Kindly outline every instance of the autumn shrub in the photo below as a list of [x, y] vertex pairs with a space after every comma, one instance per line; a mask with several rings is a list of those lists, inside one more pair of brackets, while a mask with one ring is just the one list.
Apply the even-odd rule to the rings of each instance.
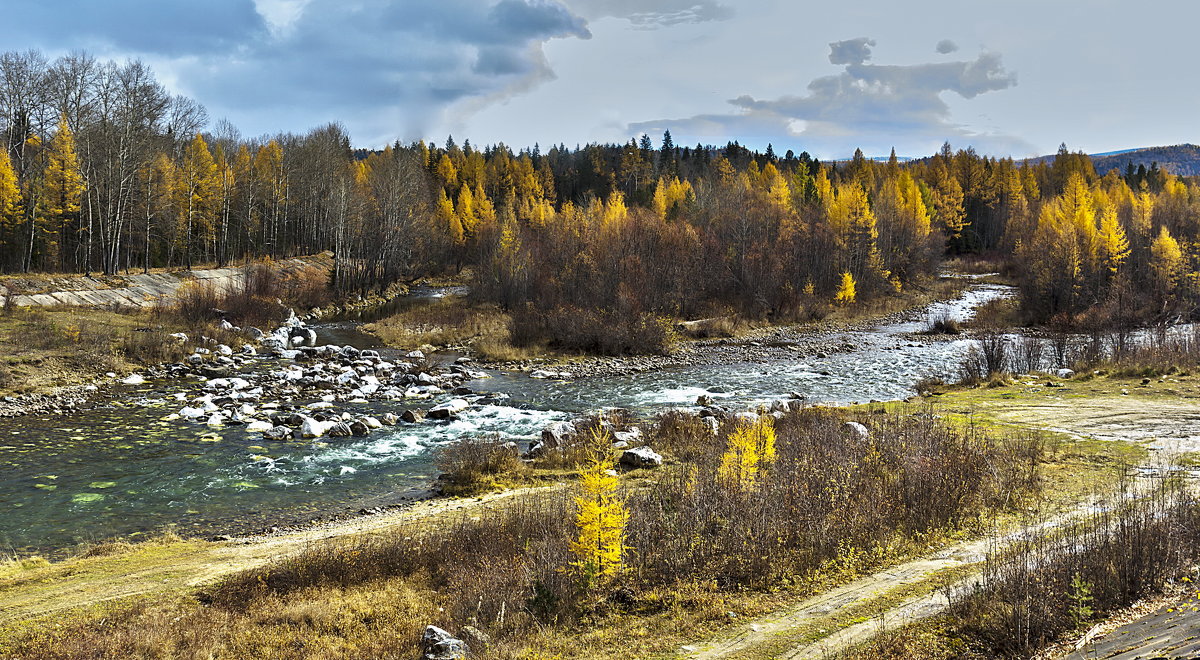
[[956, 335], [961, 334], [962, 330], [960, 322], [947, 313], [932, 320], [925, 334], [935, 334]]
[[544, 344], [559, 349], [605, 355], [652, 354], [669, 354], [674, 348], [676, 337], [668, 319], [648, 313], [625, 314], [605, 309], [587, 309], [567, 305], [544, 310], [528, 305], [513, 312], [510, 333], [514, 346]]
[[497, 479], [505, 475], [513, 475], [524, 470], [526, 466], [521, 462], [516, 444], [503, 441], [497, 434], [476, 438], [463, 438], [438, 450], [437, 465], [442, 474], [439, 478], [439, 489], [445, 495], [473, 495], [488, 491], [497, 486]]
[[118, 347], [126, 359], [137, 364], [153, 365], [181, 361], [189, 352], [188, 346], [162, 329], [139, 328], [120, 335]]
[[1177, 480], [1163, 480], [1148, 493], [1138, 493], [1127, 484], [1110, 506], [1094, 508], [1091, 514], [1062, 526], [1041, 526], [1014, 539], [1006, 549], [988, 556], [979, 588], [957, 598], [947, 618], [954, 633], [986, 657], [1029, 657], [1065, 635], [1162, 589], [1168, 582], [1195, 575], [1200, 556], [1200, 504], [1186, 485]]

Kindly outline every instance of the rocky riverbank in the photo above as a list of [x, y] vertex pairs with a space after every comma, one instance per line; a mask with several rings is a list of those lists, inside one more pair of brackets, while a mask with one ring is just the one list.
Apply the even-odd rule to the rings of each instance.
[[[528, 372], [533, 378], [551, 378], [572, 379], [619, 376], [673, 368], [748, 363], [768, 363], [780, 360], [821, 359], [833, 354], [851, 352], [858, 348], [851, 335], [872, 330], [878, 327], [920, 318], [930, 304], [925, 304], [901, 311], [849, 323], [798, 324], [760, 329], [738, 338], [686, 341], [673, 354], [618, 357], [581, 357], [564, 360], [546, 359], [515, 362], [477, 362], [481, 368], [502, 371]], [[917, 333], [905, 333], [885, 349], [898, 350], [924, 342], [939, 341], [938, 337]]]

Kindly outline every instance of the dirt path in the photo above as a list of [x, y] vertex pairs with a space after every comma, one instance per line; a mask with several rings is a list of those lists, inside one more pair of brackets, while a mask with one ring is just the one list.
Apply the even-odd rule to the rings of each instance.
[[363, 517], [282, 534], [221, 542], [188, 541], [162, 544], [148, 543], [126, 552], [118, 552], [109, 556], [87, 557], [5, 576], [0, 571], [0, 623], [29, 619], [70, 608], [145, 594], [179, 591], [209, 583], [229, 574], [263, 565], [328, 539], [374, 534], [383, 534], [422, 519], [469, 514], [503, 506], [507, 500], [537, 492], [549, 492], [559, 486], [516, 489], [469, 500], [436, 499], [419, 502], [401, 511]]
[[[695, 660], [742, 657], [815, 658], [830, 656], [866, 641], [884, 629], [892, 629], [939, 614], [948, 607], [946, 592], [969, 588], [975, 576], [960, 579], [950, 587], [905, 598], [881, 613], [826, 632], [818, 628], [829, 615], [844, 609], [864, 606], [889, 593], [928, 579], [945, 570], [980, 562], [988, 551], [1004, 544], [1004, 539], [983, 539], [957, 544], [931, 556], [908, 562], [804, 601], [741, 626], [733, 635], [683, 648], [680, 654]], [[1151, 450], [1151, 465], [1162, 465], [1181, 452], [1200, 451], [1200, 408], [1191, 397], [1147, 399], [1143, 396], [1119, 395], [1066, 399], [1054, 392], [1017, 401], [999, 396], [970, 401], [969, 409], [1002, 422], [1102, 440], [1146, 443]], [[1164, 644], [1176, 644], [1178, 635], [1164, 633]], [[788, 644], [789, 636], [797, 640]]]

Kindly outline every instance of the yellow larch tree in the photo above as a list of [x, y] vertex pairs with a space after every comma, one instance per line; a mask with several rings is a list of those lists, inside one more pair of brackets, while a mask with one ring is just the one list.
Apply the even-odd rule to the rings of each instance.
[[180, 219], [184, 226], [181, 235], [185, 263], [190, 269], [196, 240], [206, 243], [214, 239], [215, 221], [219, 210], [221, 183], [217, 164], [202, 136], [198, 132], [185, 148], [179, 169], [178, 188]]
[[580, 569], [582, 580], [586, 588], [613, 577], [620, 571], [626, 549], [625, 542], [629, 512], [618, 491], [619, 479], [614, 469], [611, 451], [611, 435], [605, 430], [594, 430], [589, 435], [587, 442], [588, 457], [580, 473], [580, 495], [575, 498], [577, 537], [571, 544], [571, 550], [577, 559], [574, 565]]
[[1173, 293], [1183, 273], [1184, 261], [1183, 252], [1178, 242], [1171, 234], [1167, 227], [1163, 226], [1151, 246], [1150, 266], [1154, 277], [1155, 288], [1160, 300], [1167, 301]]
[[776, 459], [776, 436], [772, 418], [768, 416], [760, 414], [755, 422], [742, 422], [728, 437], [726, 450], [722, 456], [717, 475], [718, 479], [732, 488], [745, 492], [754, 490], [758, 484], [761, 469]]
[[59, 244], [69, 224], [78, 219], [82, 197], [85, 190], [85, 186], [76, 151], [74, 137], [64, 113], [60, 118], [57, 129], [48, 146], [45, 167], [38, 204], [46, 246], [45, 258], [47, 262], [61, 261]]
[[0, 237], [14, 230], [21, 211], [21, 192], [17, 176], [8, 153], [6, 149], [0, 148], [0, 230], [4, 233]]
[[843, 272], [841, 276], [840, 283], [834, 297], [835, 303], [842, 306], [853, 304], [856, 299], [856, 283], [853, 275], [849, 272]]
[[1109, 205], [1102, 211], [1099, 233], [1099, 241], [1101, 257], [1110, 277], [1117, 274], [1119, 269], [1130, 253], [1130, 244], [1124, 230], [1119, 223], [1116, 209]]

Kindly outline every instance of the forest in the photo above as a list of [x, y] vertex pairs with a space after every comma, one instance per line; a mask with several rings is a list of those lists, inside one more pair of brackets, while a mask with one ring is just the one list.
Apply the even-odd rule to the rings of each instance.
[[114, 273], [333, 251], [337, 259], [331, 285], [344, 292], [361, 292], [430, 275], [466, 275], [477, 298], [512, 313], [515, 337], [605, 353], [662, 347], [672, 319], [735, 315], [769, 321], [807, 320], [832, 307], [920, 287], [948, 256], [980, 255], [1006, 264], [1022, 290], [1024, 323], [1127, 326], [1194, 318], [1200, 285], [1200, 183], [1154, 167], [1097, 172], [1088, 156], [1061, 148], [1054, 159], [1024, 162], [945, 147], [932, 156], [911, 162], [868, 160], [860, 151], [847, 161], [821, 162], [804, 153], [754, 152], [738, 144], [677, 146], [668, 132], [657, 145], [645, 134], [622, 144], [512, 148], [505, 145], [398, 143], [382, 150], [355, 149], [343, 127], [333, 123], [305, 133], [246, 138], [225, 120], [211, 124], [202, 104], [168, 92], [143, 62], [102, 62], [82, 52], [51, 60], [35, 51], [0, 56], [0, 271]]

